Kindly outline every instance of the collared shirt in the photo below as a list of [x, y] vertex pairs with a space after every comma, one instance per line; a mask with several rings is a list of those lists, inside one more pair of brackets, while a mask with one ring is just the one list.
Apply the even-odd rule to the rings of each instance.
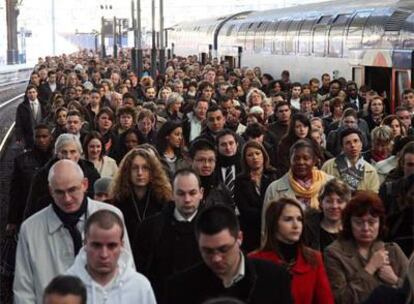
[[245, 259], [244, 255], [240, 252], [240, 260], [238, 269], [235, 275], [227, 282], [223, 281], [223, 284], [225, 288], [229, 288], [244, 278], [245, 274]]
[[183, 217], [179, 212], [176, 207], [174, 210], [174, 211], [173, 215], [176, 220], [180, 222], [190, 222], [194, 219], [197, 214], [198, 210], [188, 218]]
[[196, 118], [193, 114], [190, 120], [190, 137], [189, 135], [190, 142], [201, 134], [202, 126], [202, 122]]

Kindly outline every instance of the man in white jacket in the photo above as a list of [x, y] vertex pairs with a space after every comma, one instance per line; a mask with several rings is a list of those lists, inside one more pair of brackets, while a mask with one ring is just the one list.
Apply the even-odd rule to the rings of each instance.
[[132, 261], [131, 255], [123, 248], [124, 244], [123, 239], [125, 233], [121, 218], [114, 212], [107, 210], [100, 210], [91, 215], [88, 219], [85, 226], [85, 237], [84, 246], [76, 258], [74, 264], [66, 273], [77, 276], [83, 281], [87, 288], [87, 304], [95, 303], [122, 304], [136, 303], [149, 304], [156, 303], [153, 291], [150, 283], [147, 278], [137, 272], [131, 267]]
[[[88, 182], [78, 164], [67, 159], [56, 162], [50, 169], [48, 178], [50, 192], [54, 202], [25, 220], [20, 229], [16, 255], [16, 267], [13, 288], [15, 304], [29, 304], [42, 303], [42, 297], [44, 289], [53, 278], [65, 272], [74, 262], [75, 258], [82, 246], [84, 226], [87, 218], [98, 210], [105, 209], [113, 211], [123, 218], [122, 213], [119, 209], [111, 205], [92, 200], [86, 196]], [[125, 235], [125, 248], [130, 251], [128, 236]]]

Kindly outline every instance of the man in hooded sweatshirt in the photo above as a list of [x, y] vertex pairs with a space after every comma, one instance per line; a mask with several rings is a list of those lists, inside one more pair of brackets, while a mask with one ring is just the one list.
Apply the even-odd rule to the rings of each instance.
[[88, 219], [85, 225], [85, 237], [84, 246], [76, 258], [72, 267], [68, 269], [67, 273], [71, 275], [78, 276], [86, 286], [87, 290], [87, 302], [90, 304], [94, 303], [121, 304], [136, 303], [149, 304], [156, 303], [155, 297], [150, 283], [146, 277], [136, 272], [133, 264], [132, 257], [124, 248], [124, 243], [123, 238], [125, 233], [121, 218], [115, 213], [109, 210], [100, 210], [91, 215]]

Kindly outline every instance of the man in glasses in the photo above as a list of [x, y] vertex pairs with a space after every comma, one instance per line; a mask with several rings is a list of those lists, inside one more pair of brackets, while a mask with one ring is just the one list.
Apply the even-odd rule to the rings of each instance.
[[[41, 303], [44, 288], [56, 276], [65, 272], [73, 263], [82, 245], [84, 225], [88, 216], [100, 209], [108, 209], [122, 217], [121, 211], [116, 207], [87, 198], [86, 193], [88, 186], [88, 181], [79, 165], [71, 160], [65, 159], [56, 162], [50, 169], [48, 177], [49, 189], [53, 202], [48, 206], [27, 219], [21, 226], [17, 248], [15, 277], [13, 286], [14, 298], [14, 303]], [[130, 246], [127, 234], [125, 234], [125, 247], [130, 252]]]
[[232, 209], [222, 205], [214, 205], [201, 211], [196, 222], [195, 231], [199, 249], [204, 262], [172, 277], [167, 284], [167, 303], [186, 303], [197, 304], [209, 299], [224, 296], [235, 298], [250, 303], [292, 303], [290, 288], [290, 279], [286, 270], [268, 262], [251, 259], [243, 255], [240, 248], [243, 238], [236, 215]]

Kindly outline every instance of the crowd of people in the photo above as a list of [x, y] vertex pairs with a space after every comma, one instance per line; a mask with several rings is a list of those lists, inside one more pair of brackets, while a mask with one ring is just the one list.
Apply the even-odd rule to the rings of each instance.
[[316, 75], [306, 83], [291, 82], [289, 71], [283, 71], [278, 79], [258, 68], [233, 68], [215, 58], [201, 64], [196, 56], [175, 57], [167, 61], [167, 69], [153, 78], [149, 75], [149, 59], [144, 57], [144, 73], [138, 76], [131, 68], [130, 57], [100, 58], [93, 53], [81, 52], [75, 54], [39, 59], [16, 115], [16, 141], [26, 150], [15, 158], [6, 231], [18, 235], [13, 286], [14, 303], [261, 303], [414, 303], [414, 232], [414, 89], [404, 89], [398, 108], [390, 109], [388, 100], [368, 87], [343, 78], [331, 79], [330, 74]]

